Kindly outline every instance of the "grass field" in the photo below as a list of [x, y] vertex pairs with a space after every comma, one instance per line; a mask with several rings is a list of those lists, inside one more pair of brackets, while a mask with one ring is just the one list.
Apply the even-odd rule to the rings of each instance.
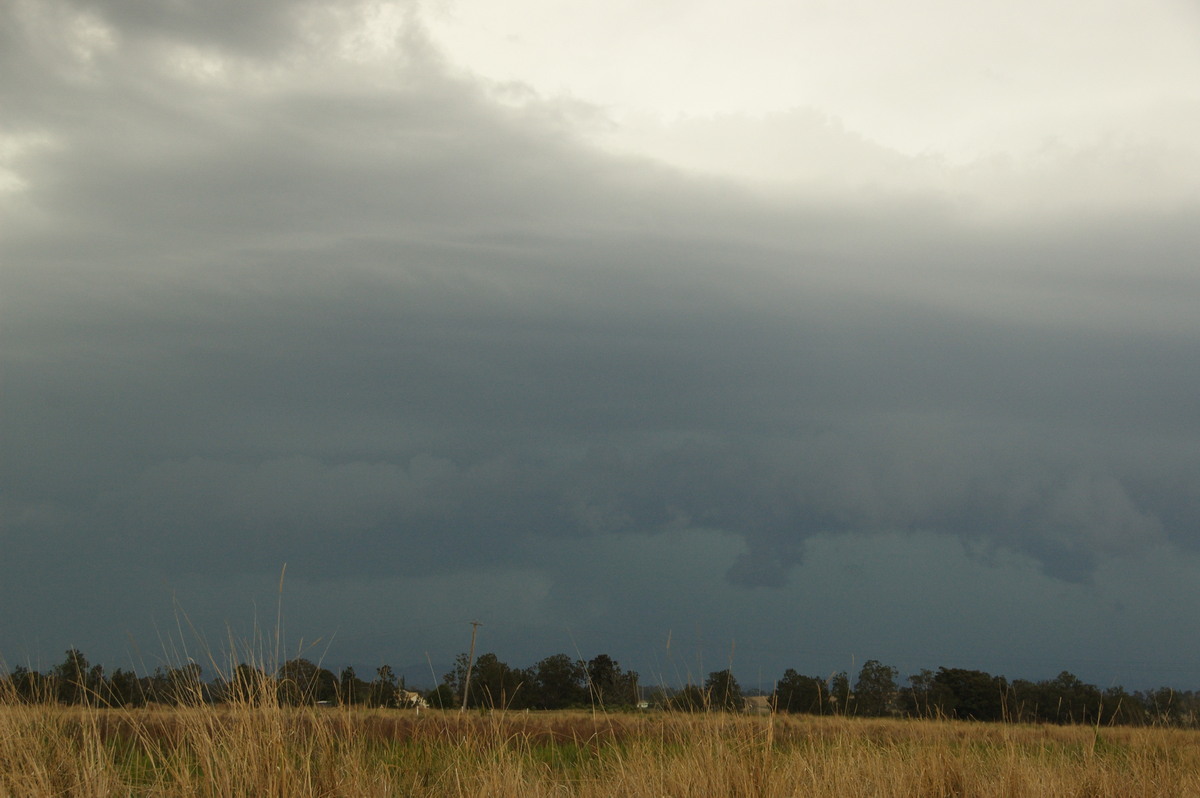
[[947, 722], [801, 717], [750, 717], [725, 714], [460, 713], [239, 706], [120, 710], [9, 703], [0, 707], [0, 796], [491, 796], [654, 796], [1011, 796], [1200, 796], [1200, 731], [1149, 728], [1044, 727]]

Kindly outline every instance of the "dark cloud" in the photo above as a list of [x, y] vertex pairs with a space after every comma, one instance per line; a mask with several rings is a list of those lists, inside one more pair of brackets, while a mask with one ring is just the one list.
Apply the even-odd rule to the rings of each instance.
[[273, 56], [281, 49], [294, 47], [296, 38], [320, 22], [326, 23], [362, 13], [370, 4], [363, 2], [332, 4], [316, 0], [271, 0], [250, 4], [227, 0], [202, 3], [173, 3], [147, 4], [131, 0], [66, 0], [65, 6], [93, 22], [112, 28], [124, 39], [160, 38], [202, 46], [214, 46], [259, 58]]
[[[983, 556], [999, 551], [1030, 559], [1055, 578], [1084, 584], [1113, 559], [1200, 546], [1200, 447], [1196, 248], [1188, 215], [1115, 216], [1062, 224], [971, 225], [940, 200], [850, 204], [760, 197], [729, 184], [601, 154], [576, 141], [553, 103], [500, 107], [475, 82], [448, 74], [413, 33], [416, 55], [389, 66], [389, 81], [348, 84], [312, 62], [269, 81], [235, 62], [233, 79], [196, 87], [166, 72], [136, 79], [150, 56], [136, 46], [161, 36], [265, 60], [297, 41], [296, 26], [315, 4], [251, 4], [226, 17], [207, 5], [79, 4], [6, 12], [5, 40], [51, 35], [41, 15], [89, 11], [115, 30], [122, 46], [92, 55], [85, 87], [69, 71], [33, 79], [12, 103], [49, 143], [21, 153], [10, 166], [26, 187], [0, 196], [11, 215], [4, 238], [4, 580], [14, 596], [33, 580], [69, 579], [89, 562], [130, 575], [130, 583], [270, 576], [281, 564], [348, 585], [525, 568], [587, 586], [614, 577], [612, 561], [566, 563], [570, 548], [714, 535], [711, 567], [736, 586], [785, 590], [810, 541], [855, 534], [936, 533]], [[33, 68], [49, 57], [30, 46], [8, 60]]]

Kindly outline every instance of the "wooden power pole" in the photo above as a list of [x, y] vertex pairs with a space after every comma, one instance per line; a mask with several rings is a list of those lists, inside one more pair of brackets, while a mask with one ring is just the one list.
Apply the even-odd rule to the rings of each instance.
[[463, 699], [462, 706], [460, 711], [465, 712], [467, 705], [470, 681], [473, 665], [477, 628], [483, 624], [477, 621], [471, 621], [472, 633], [466, 674], [463, 687]]

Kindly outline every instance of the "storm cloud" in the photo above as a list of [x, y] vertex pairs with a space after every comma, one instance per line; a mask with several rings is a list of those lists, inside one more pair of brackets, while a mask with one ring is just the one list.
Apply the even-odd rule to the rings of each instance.
[[[12, 3], [2, 15], [0, 257], [3, 261], [3, 577], [5, 597], [40, 595], [45, 603], [0, 634], [0, 654], [19, 659], [35, 640], [53, 652], [78, 638], [115, 646], [155, 581], [192, 587], [195, 614], [210, 623], [235, 610], [201, 596], [289, 571], [333, 589], [301, 588], [300, 615], [386, 581], [479, 581], [500, 569], [539, 586], [517, 624], [531, 658], [569, 600], [561, 590], [627, 580], [613, 551], [698, 546], [704, 580], [627, 589], [754, 596], [763, 621], [783, 612], [811, 545], [827, 552], [839, 540], [936, 546], [982, 569], [1019, 561], [1022, 580], [1102, 591], [1104, 573], [1173, 553], [1195, 567], [1200, 531], [1200, 260], [1196, 195], [1145, 211], [1132, 204], [986, 214], [987, 196], [966, 201], [921, 179], [911, 191], [772, 190], [597, 147], [588, 138], [604, 109], [531, 92], [515, 103], [502, 86], [453, 67], [410, 7], [393, 9], [400, 24], [383, 44], [368, 37], [379, 6], [316, 3], [143, 4], [64, 2]], [[60, 613], [90, 590], [116, 593], [132, 591], [86, 631]], [[617, 636], [619, 611], [576, 596], [588, 624]], [[872, 169], [926, 174], [930, 165], [889, 150]], [[445, 622], [444, 601], [407, 609], [413, 626]], [[854, 154], [871, 145], [836, 125], [823, 130]], [[643, 625], [661, 632], [682, 621], [647, 609]], [[370, 635], [370, 620], [352, 622], [352, 635]]]

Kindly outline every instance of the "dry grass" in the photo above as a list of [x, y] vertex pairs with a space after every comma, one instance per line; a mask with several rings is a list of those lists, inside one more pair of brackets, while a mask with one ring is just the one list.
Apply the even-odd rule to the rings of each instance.
[[105, 709], [0, 703], [0, 796], [521, 796], [639, 797], [710, 796], [938, 796], [1112, 796], [1200, 796], [1200, 733], [1186, 730], [992, 725], [945, 722], [670, 714], [510, 713], [469, 714], [383, 710], [310, 709], [264, 706]]

